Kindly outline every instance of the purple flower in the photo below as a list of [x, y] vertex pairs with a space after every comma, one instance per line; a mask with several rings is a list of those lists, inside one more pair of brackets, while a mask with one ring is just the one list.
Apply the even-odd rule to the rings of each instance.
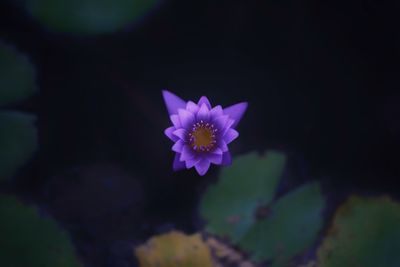
[[188, 169], [194, 167], [201, 177], [207, 172], [211, 163], [218, 165], [229, 165], [231, 162], [231, 156], [227, 146], [240, 135], [235, 129], [247, 108], [247, 102], [242, 102], [223, 109], [220, 105], [212, 107], [207, 97], [202, 96], [197, 104], [191, 101], [186, 102], [169, 91], [163, 91], [163, 97], [169, 113], [171, 121], [173, 125], [165, 130], [165, 135], [174, 142], [172, 149], [176, 153], [173, 165], [175, 171], [186, 168]]

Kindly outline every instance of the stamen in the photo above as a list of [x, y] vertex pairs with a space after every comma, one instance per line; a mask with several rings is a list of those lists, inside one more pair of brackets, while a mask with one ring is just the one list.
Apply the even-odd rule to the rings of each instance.
[[188, 135], [189, 137], [189, 142], [193, 150], [200, 152], [208, 152], [212, 150], [215, 146], [217, 142], [216, 139], [216, 133], [219, 129], [216, 129], [212, 123], [207, 122], [207, 123], [202, 120], [199, 121], [201, 122], [196, 122], [193, 126], [191, 130]]

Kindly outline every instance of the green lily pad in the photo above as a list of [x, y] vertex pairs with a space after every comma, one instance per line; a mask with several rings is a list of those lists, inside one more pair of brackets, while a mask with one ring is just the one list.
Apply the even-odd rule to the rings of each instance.
[[298, 188], [282, 197], [272, 206], [268, 217], [260, 220], [253, 226], [244, 238], [240, 241], [239, 246], [250, 253], [252, 259], [258, 262], [271, 261], [273, 267], [281, 267], [286, 266], [294, 256], [304, 251], [315, 242], [318, 233], [322, 225], [322, 220], [321, 213], [324, 206], [324, 200], [318, 183], [311, 183]]
[[400, 204], [393, 201], [389, 197], [373, 198], [365, 198], [352, 196], [345, 204], [338, 209], [334, 218], [332, 226], [327, 236], [318, 250], [318, 256], [319, 266], [324, 267], [396, 267], [400, 266]]
[[25, 0], [28, 12], [35, 18], [52, 30], [71, 33], [94, 34], [111, 33], [121, 29], [129, 23], [137, 21], [147, 14], [159, 1], [157, 0]]
[[29, 114], [18, 112], [0, 112], [0, 181], [13, 177], [18, 168], [22, 166], [26, 161], [30, 159], [37, 148], [38, 142], [37, 131], [35, 125], [35, 116]]
[[74, 249], [68, 236], [52, 219], [40, 217], [35, 209], [24, 205], [15, 198], [10, 196], [0, 195], [0, 260], [1, 266], [10, 267], [20, 267], [24, 266], [35, 267], [80, 267], [81, 265], [75, 256]]
[[255, 213], [258, 207], [269, 203], [273, 198], [279, 180], [283, 172], [286, 159], [285, 155], [279, 152], [269, 151], [266, 156], [260, 157], [255, 153], [242, 156], [235, 159], [232, 166], [222, 169], [218, 183], [210, 187], [205, 194], [201, 206], [200, 211], [203, 218], [207, 220], [208, 224], [206, 230], [211, 233], [221, 236], [228, 236], [234, 244], [239, 241], [255, 223]]
[[11, 47], [0, 42], [0, 105], [8, 104], [23, 100], [31, 96], [36, 91], [35, 82], [35, 71], [33, 66], [26, 57], [19, 53]]

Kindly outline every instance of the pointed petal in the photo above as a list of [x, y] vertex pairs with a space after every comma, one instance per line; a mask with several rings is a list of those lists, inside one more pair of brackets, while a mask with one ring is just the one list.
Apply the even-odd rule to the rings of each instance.
[[164, 100], [165, 103], [169, 114], [171, 115], [176, 114], [178, 113], [178, 109], [180, 108], [184, 109], [186, 106], [186, 102], [174, 94], [166, 90], [163, 90], [162, 92]]
[[178, 153], [176, 153], [173, 164], [173, 170], [176, 171], [180, 170], [185, 168], [185, 166], [184, 162], [183, 162], [179, 160], [180, 156], [180, 154]]
[[177, 127], [177, 129], [182, 127], [180, 121], [179, 116], [175, 114], [176, 115], [171, 115], [170, 118], [171, 121], [175, 127], [176, 129]]
[[224, 140], [220, 140], [220, 142], [218, 144], [219, 148], [224, 152], [228, 151], [228, 147], [225, 141]]
[[174, 135], [180, 138], [181, 140], [186, 141], [187, 137], [187, 130], [182, 128], [180, 129], [178, 129], [173, 132], [173, 136]]
[[198, 106], [201, 106], [202, 104], [206, 104], [206, 106], [210, 109], [211, 109], [211, 105], [210, 102], [207, 97], [203, 96], [199, 99], [198, 104]]
[[228, 119], [228, 120], [224, 127], [223, 134], [224, 135], [226, 134], [228, 130], [232, 127], [235, 122], [233, 119]]
[[170, 128], [165, 129], [164, 134], [170, 139], [175, 142], [176, 141], [179, 139], [174, 135], [173, 136], [173, 132], [177, 129], [176, 128], [172, 126], [173, 127], [168, 127]]
[[186, 129], [191, 128], [195, 121], [195, 117], [192, 113], [188, 111], [183, 109], [179, 109], [178, 111], [179, 119], [180, 117], [181, 126]]
[[239, 134], [236, 130], [232, 129], [229, 129], [223, 137], [224, 141], [228, 144], [232, 142], [234, 140], [239, 136]]
[[221, 132], [223, 132], [224, 129], [229, 119], [229, 116], [227, 115], [222, 115], [224, 116], [220, 116], [214, 119], [212, 122], [216, 128], [217, 129]]
[[226, 152], [224, 152], [222, 161], [222, 165], [226, 166], [231, 165], [232, 161], [230, 152], [228, 151]]
[[216, 106], [210, 110], [210, 116], [213, 118], [218, 117], [224, 115], [223, 112], [222, 106], [221, 105], [217, 105], [219, 106]]
[[186, 109], [194, 114], [196, 114], [198, 112], [199, 108], [199, 106], [195, 103], [191, 101], [188, 101], [187, 105], [186, 103]]
[[216, 165], [220, 165], [221, 164], [223, 159], [223, 155], [211, 154], [207, 157], [210, 162]]
[[199, 175], [201, 176], [205, 175], [205, 174], [208, 170], [210, 166], [210, 161], [207, 159], [205, 158], [201, 160], [195, 165], [195, 168]]
[[190, 159], [193, 159], [196, 155], [194, 151], [187, 145], [185, 145], [182, 150], [182, 152], [180, 158], [181, 161], [186, 161]]
[[209, 110], [206, 105], [206, 104], [203, 103], [200, 108], [197, 114], [197, 121], [208, 121], [209, 117]]
[[207, 157], [211, 163], [218, 165], [222, 163], [223, 155], [223, 153], [221, 149], [218, 148], [211, 153], [207, 155]]
[[223, 152], [220, 148], [216, 148], [211, 154], [213, 154], [222, 155], [223, 153]]
[[242, 102], [231, 106], [224, 109], [224, 114], [228, 114], [231, 119], [235, 120], [234, 125], [233, 123], [232, 127], [236, 127], [238, 123], [239, 123], [247, 108], [248, 104], [247, 102]]
[[189, 169], [195, 166], [201, 159], [200, 157], [194, 157], [193, 159], [189, 159], [185, 161], [186, 168]]
[[185, 144], [182, 140], [178, 140], [172, 147], [172, 151], [174, 151], [178, 153], [181, 153], [183, 148]]

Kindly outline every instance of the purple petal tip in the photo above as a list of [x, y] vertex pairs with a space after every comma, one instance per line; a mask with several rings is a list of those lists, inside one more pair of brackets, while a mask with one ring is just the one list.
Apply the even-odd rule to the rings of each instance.
[[182, 108], [183, 110], [186, 106], [186, 102], [179, 97], [172, 93], [166, 90], [162, 90], [162, 92], [163, 98], [167, 108], [169, 114], [171, 115], [176, 114], [178, 113], [178, 109]]

